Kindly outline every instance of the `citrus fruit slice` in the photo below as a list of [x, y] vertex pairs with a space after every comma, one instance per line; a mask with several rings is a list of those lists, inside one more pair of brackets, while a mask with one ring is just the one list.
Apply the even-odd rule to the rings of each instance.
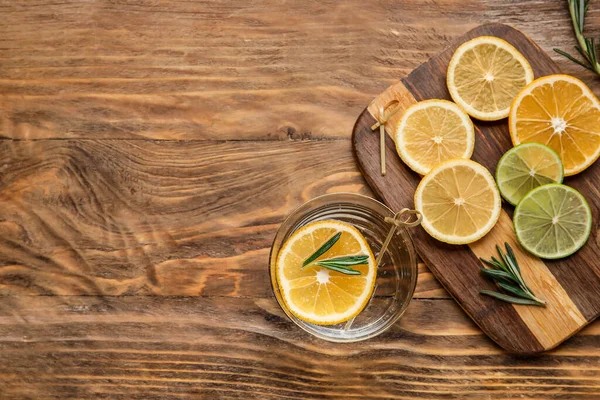
[[397, 127], [395, 140], [397, 152], [401, 158], [411, 169], [423, 176], [430, 171], [432, 167], [444, 161], [454, 158], [471, 158], [475, 141], [473, 125], [468, 115], [456, 104], [445, 100], [433, 99], [419, 102], [410, 106], [404, 113]]
[[415, 192], [415, 208], [421, 212], [423, 218], [421, 225], [430, 235], [439, 240], [450, 244], [466, 244], [478, 240], [491, 230], [500, 216], [501, 204], [500, 196], [493, 177], [485, 167], [473, 161], [465, 159], [454, 159], [445, 162], [435, 167], [422, 179]]
[[534, 189], [526, 195], [516, 207], [513, 220], [514, 227], [518, 240], [524, 249], [541, 258], [552, 259], [562, 258], [572, 254], [583, 246], [589, 237], [592, 226], [592, 214], [587, 202], [583, 196], [573, 188], [560, 184], [547, 184]]
[[[373, 254], [364, 236], [350, 224], [334, 220], [325, 220], [310, 223], [293, 233], [280, 250], [277, 261], [277, 278], [285, 304], [293, 315], [307, 322], [323, 325], [331, 325], [347, 321], [360, 313], [370, 300], [374, 287], [377, 273]], [[353, 265], [352, 269], [359, 271], [361, 275], [348, 275], [312, 264], [303, 268], [303, 263], [327, 242], [338, 233], [342, 233], [338, 241], [315, 261], [344, 256], [361, 255], [368, 255], [367, 264]]]
[[509, 128], [512, 140], [515, 145], [526, 142], [537, 142], [545, 144], [550, 147], [558, 153], [563, 163], [565, 176], [577, 174], [591, 165], [600, 155], [600, 102], [587, 86], [579, 80], [571, 76], [558, 74], [544, 77], [535, 80], [521, 91], [514, 100], [509, 115]]
[[562, 183], [563, 177], [563, 166], [560, 158], [553, 150], [546, 146], [538, 143], [526, 143], [514, 147], [503, 155], [498, 164], [496, 170], [496, 181], [501, 194], [504, 199], [515, 206], [522, 198], [526, 194], [534, 188], [545, 184], [554, 183]]
[[488, 36], [482, 36], [473, 39], [459, 46], [451, 58], [447, 73], [447, 84], [450, 95], [455, 102], [466, 110], [469, 115], [480, 120], [498, 120], [508, 116], [511, 103], [520, 90], [533, 80], [534, 75], [530, 65], [523, 55], [509, 43], [496, 37]]

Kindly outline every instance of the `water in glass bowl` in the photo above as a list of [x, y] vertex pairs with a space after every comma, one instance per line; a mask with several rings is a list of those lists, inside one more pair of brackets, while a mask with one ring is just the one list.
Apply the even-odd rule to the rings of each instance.
[[415, 253], [410, 237], [404, 228], [399, 229], [393, 238], [379, 265], [377, 273], [376, 285], [369, 303], [361, 313], [351, 320], [337, 325], [317, 325], [300, 320], [288, 310], [280, 294], [275, 271], [277, 256], [282, 245], [296, 230], [311, 222], [331, 219], [346, 222], [357, 228], [364, 235], [376, 258], [391, 227], [384, 219], [395, 216], [393, 212], [383, 204], [365, 196], [347, 193], [338, 193], [318, 197], [304, 204], [294, 211], [284, 222], [277, 233], [271, 250], [270, 263], [271, 280], [275, 296], [283, 310], [293, 322], [306, 331], [322, 339], [338, 342], [350, 342], [362, 340], [378, 335], [393, 325], [404, 312], [413, 295], [417, 279], [417, 265]]

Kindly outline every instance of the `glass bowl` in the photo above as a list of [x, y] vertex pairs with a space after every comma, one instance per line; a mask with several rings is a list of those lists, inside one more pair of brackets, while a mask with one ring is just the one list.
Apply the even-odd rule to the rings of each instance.
[[403, 314], [412, 298], [416, 286], [418, 271], [416, 255], [412, 242], [405, 228], [398, 228], [378, 268], [375, 288], [370, 301], [363, 311], [352, 320], [336, 325], [317, 325], [300, 320], [291, 313], [282, 298], [276, 276], [276, 260], [281, 247], [292, 233], [308, 223], [321, 220], [333, 219], [350, 223], [364, 235], [376, 257], [391, 228], [390, 224], [383, 220], [387, 217], [394, 218], [394, 212], [383, 204], [371, 198], [362, 195], [349, 193], [336, 193], [321, 196], [308, 201], [291, 213], [281, 225], [276, 235], [271, 249], [269, 267], [272, 286], [276, 298], [281, 308], [294, 323], [307, 332], [322, 339], [334, 342], [353, 342], [375, 337], [391, 327]]

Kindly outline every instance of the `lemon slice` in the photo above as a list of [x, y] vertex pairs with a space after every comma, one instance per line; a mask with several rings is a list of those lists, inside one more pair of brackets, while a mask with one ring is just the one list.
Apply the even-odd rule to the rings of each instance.
[[516, 207], [514, 215], [514, 227], [519, 243], [529, 252], [541, 258], [552, 259], [562, 258], [571, 255], [583, 246], [588, 239], [592, 228], [592, 215], [591, 210], [586, 200], [579, 192], [572, 188], [561, 184], [547, 184], [536, 188], [527, 194]]
[[514, 98], [534, 77], [530, 64], [520, 52], [507, 42], [496, 37], [488, 36], [481, 36], [468, 41], [457, 48], [450, 61], [447, 73], [447, 85], [452, 99], [473, 117], [482, 120], [498, 120], [508, 116], [510, 107]]
[[501, 207], [501, 199], [493, 177], [485, 167], [471, 160], [461, 159], [453, 159], [436, 166], [422, 179], [415, 192], [415, 207], [423, 216], [421, 226], [433, 237], [443, 242], [454, 244], [465, 244], [473, 242], [479, 239], [489, 232], [496, 223], [500, 215]]
[[468, 115], [456, 104], [445, 100], [433, 99], [419, 102], [410, 106], [404, 113], [397, 127], [395, 139], [397, 152], [401, 158], [411, 169], [423, 176], [430, 171], [432, 167], [444, 161], [455, 158], [470, 158], [473, 151], [475, 138], [473, 125]]
[[[369, 302], [375, 285], [377, 273], [373, 254], [364, 236], [350, 224], [334, 220], [325, 220], [310, 223], [293, 233], [280, 250], [277, 261], [277, 278], [284, 302], [293, 315], [307, 322], [322, 325], [334, 325], [348, 320], [359, 314]], [[340, 238], [330, 249], [315, 260], [354, 255], [368, 255], [367, 264], [355, 265], [351, 267], [359, 271], [361, 275], [348, 275], [317, 266], [309, 266], [302, 268], [303, 262], [332, 237], [341, 232]]]
[[515, 145], [526, 142], [536, 142], [544, 144], [553, 149], [561, 158], [564, 168], [564, 175], [569, 176], [579, 173], [591, 165], [600, 155], [600, 102], [587, 86], [581, 81], [568, 75], [556, 74], [537, 79], [521, 91], [515, 99], [511, 108], [509, 118], [509, 128], [512, 140]]

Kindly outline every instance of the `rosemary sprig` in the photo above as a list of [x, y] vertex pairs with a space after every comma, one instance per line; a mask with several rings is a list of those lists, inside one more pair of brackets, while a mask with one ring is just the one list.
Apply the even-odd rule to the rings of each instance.
[[481, 268], [481, 273], [495, 281], [498, 286], [505, 291], [510, 293], [511, 295], [488, 290], [481, 290], [479, 294], [490, 296], [500, 300], [515, 304], [545, 306], [546, 302], [536, 297], [531, 289], [527, 286], [522, 277], [520, 269], [514, 253], [510, 245], [505, 242], [506, 253], [503, 253], [501, 247], [496, 245], [500, 260], [493, 256], [490, 260], [480, 259], [491, 268]]
[[515, 297], [506, 295], [498, 292], [487, 290], [481, 290], [480, 293], [481, 294], [487, 295], [506, 302], [514, 304], [527, 305], [545, 306], [544, 304], [540, 304], [539, 302], [522, 298]]
[[315, 261], [319, 257], [326, 253], [341, 238], [341, 232], [338, 232], [318, 249], [302, 263], [302, 268], [309, 266], [320, 266], [335, 271], [348, 275], [360, 275], [361, 272], [350, 267], [355, 265], [368, 264], [369, 255], [357, 255], [337, 257]]
[[571, 55], [559, 49], [554, 48], [554, 51], [581, 66], [598, 74], [600, 74], [600, 64], [597, 53], [596, 44], [594, 38], [588, 38], [584, 36], [585, 15], [588, 9], [589, 4], [589, 0], [567, 0], [575, 35], [579, 45], [574, 47], [577, 52], [583, 57], [583, 61], [577, 59]]
[[318, 249], [309, 257], [302, 263], [302, 269], [311, 263], [319, 257], [325, 253], [332, 247], [334, 246], [336, 242], [340, 239], [342, 233], [338, 232]]
[[361, 275], [361, 272], [349, 267], [355, 265], [368, 264], [368, 256], [345, 256], [329, 259], [321, 260], [314, 263], [311, 265], [316, 265], [339, 272], [349, 275]]

